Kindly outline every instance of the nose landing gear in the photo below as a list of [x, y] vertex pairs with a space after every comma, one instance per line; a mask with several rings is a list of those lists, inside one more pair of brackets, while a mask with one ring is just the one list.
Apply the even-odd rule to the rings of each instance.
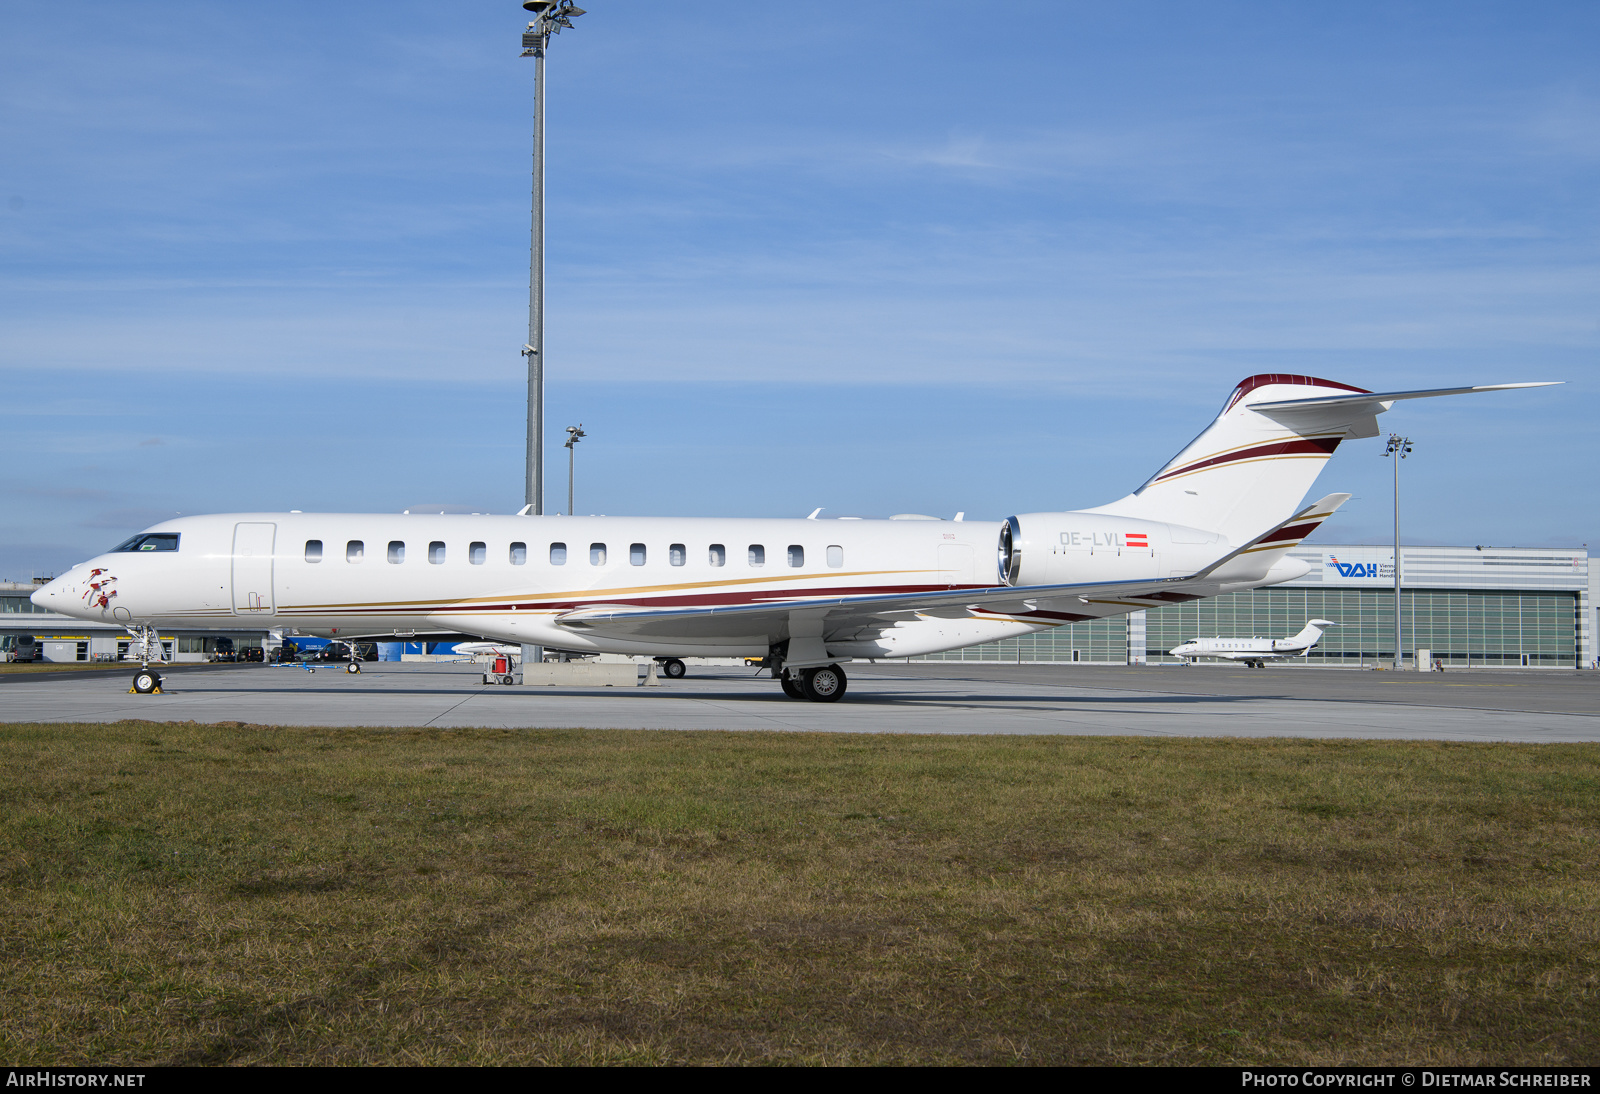
[[[162, 676], [149, 666], [152, 648], [160, 650], [158, 633], [156, 628], [148, 623], [124, 628], [139, 641], [141, 668], [135, 673], [129, 694], [162, 694]], [[157, 663], [161, 661], [158, 652]]]

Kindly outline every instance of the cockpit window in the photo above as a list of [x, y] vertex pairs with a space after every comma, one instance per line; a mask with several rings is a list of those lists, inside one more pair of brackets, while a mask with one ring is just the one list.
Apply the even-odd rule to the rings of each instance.
[[180, 533], [152, 533], [136, 535], [115, 548], [112, 553], [123, 552], [176, 552], [179, 548]]

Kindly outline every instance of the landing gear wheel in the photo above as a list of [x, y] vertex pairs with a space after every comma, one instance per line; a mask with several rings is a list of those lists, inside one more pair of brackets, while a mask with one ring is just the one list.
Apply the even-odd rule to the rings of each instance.
[[675, 658], [669, 658], [660, 662], [661, 674], [670, 679], [680, 679], [686, 676], [686, 665], [682, 660]]
[[805, 698], [814, 702], [835, 702], [844, 696], [847, 688], [847, 679], [843, 670], [837, 665], [830, 665], [806, 670], [802, 673], [801, 686]]
[[139, 694], [153, 694], [160, 688], [161, 678], [158, 673], [148, 670], [141, 670], [133, 677], [133, 690]]
[[780, 676], [780, 684], [785, 695], [792, 699], [804, 699], [805, 695], [798, 682], [785, 673]]
[[359, 662], [351, 661], [346, 667], [347, 674], [358, 674], [362, 671]]

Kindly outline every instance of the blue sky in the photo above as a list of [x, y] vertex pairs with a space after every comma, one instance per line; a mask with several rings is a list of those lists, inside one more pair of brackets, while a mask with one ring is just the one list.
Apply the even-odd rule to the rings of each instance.
[[[1418, 442], [1405, 471], [1407, 541], [1530, 546], [1589, 543], [1596, 511], [1592, 443], [1600, 327], [1600, 7], [1590, 3], [858, 3], [825, 19], [796, 4], [596, 0], [551, 50], [548, 152], [550, 509], [566, 505], [561, 427], [583, 421], [578, 510], [616, 514], [771, 515], [965, 511], [974, 518], [1103, 504], [1136, 486], [1203, 426], [1238, 379], [1257, 371], [1304, 371], [1379, 390], [1555, 378], [1564, 388], [1403, 405], [1380, 420]], [[521, 505], [531, 62], [518, 59], [519, 3], [3, 3], [0, 9], [0, 359], [6, 382], [0, 578], [55, 571], [170, 513], [292, 508], [380, 511], [435, 505], [508, 513]], [[1317, 485], [1357, 495], [1320, 537], [1326, 542], [1377, 542], [1389, 536], [1389, 464], [1373, 441], [1346, 444]]]

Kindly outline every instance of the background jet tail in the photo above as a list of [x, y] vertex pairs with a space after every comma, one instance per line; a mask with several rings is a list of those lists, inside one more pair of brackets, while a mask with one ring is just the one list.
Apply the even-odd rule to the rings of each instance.
[[1285, 374], [1262, 374], [1240, 382], [1213, 423], [1132, 495], [1089, 511], [1166, 522], [1221, 533], [1232, 544], [1243, 543], [1292, 514], [1342, 440], [1377, 436], [1377, 416], [1398, 400], [1546, 385], [1530, 383], [1379, 393], [1315, 377]]
[[1286, 646], [1297, 648], [1310, 648], [1320, 641], [1325, 628], [1339, 625], [1335, 622], [1323, 619], [1314, 619], [1309, 621], [1301, 631], [1286, 642]]

